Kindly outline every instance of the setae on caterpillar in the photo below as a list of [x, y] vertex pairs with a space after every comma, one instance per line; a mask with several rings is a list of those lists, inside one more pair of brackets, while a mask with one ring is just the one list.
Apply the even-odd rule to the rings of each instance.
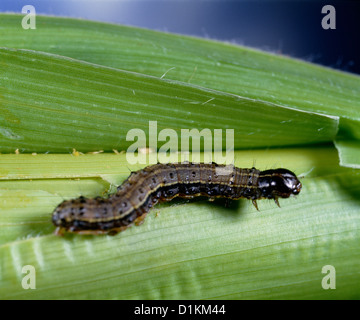
[[175, 197], [190, 198], [205, 196], [212, 200], [216, 198], [224, 198], [236, 200], [242, 198], [251, 199], [254, 206], [258, 209], [256, 199], [274, 199], [275, 203], [279, 206], [278, 198], [287, 198], [300, 192], [302, 185], [294, 173], [284, 168], [261, 171], [254, 168], [248, 169], [229, 167], [225, 165], [198, 163], [162, 164], [158, 163], [132, 173], [118, 188], [116, 193], [107, 198], [90, 198], [80, 197], [76, 199], [64, 201], [57, 206], [52, 215], [52, 222], [57, 228], [55, 233], [61, 235], [65, 232], [84, 234], [115, 234], [124, 230], [135, 223], [137, 225], [141, 223], [150, 209], [158, 202], [169, 201]]

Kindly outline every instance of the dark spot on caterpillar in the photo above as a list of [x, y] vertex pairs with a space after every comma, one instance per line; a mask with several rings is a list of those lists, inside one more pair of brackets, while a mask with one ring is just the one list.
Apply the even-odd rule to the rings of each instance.
[[81, 216], [85, 213], [85, 209], [84, 206], [80, 206], [79, 209], [79, 215]]
[[297, 195], [301, 191], [302, 185], [294, 173], [286, 169], [278, 169], [261, 171], [254, 168], [248, 169], [233, 168], [227, 177], [216, 174], [216, 168], [226, 166], [214, 164], [204, 164], [184, 163], [167, 165], [159, 164], [147, 167], [137, 172], [133, 172], [125, 182], [117, 188], [117, 192], [107, 199], [99, 197], [88, 199], [82, 196], [77, 199], [63, 201], [53, 212], [52, 221], [57, 228], [57, 233], [70, 232], [82, 234], [114, 234], [125, 229], [135, 223], [140, 224], [150, 209], [158, 202], [171, 200], [175, 197], [192, 198], [196, 196], [205, 196], [212, 200], [216, 198], [224, 198], [228, 201], [235, 200], [242, 198], [250, 199], [257, 209], [257, 199], [273, 199], [278, 206], [278, 198], [287, 198], [293, 195]]

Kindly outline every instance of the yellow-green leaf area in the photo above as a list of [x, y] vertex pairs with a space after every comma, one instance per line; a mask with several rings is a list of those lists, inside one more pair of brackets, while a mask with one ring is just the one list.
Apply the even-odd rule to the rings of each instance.
[[[2, 286], [0, 290], [2, 298], [37, 299], [59, 299], [63, 298], [86, 299], [262, 299], [269, 298], [294, 299], [309, 298], [314, 299], [359, 298], [359, 270], [360, 256], [358, 251], [360, 220], [358, 212], [360, 185], [359, 174], [354, 169], [339, 167], [336, 151], [330, 147], [311, 149], [292, 149], [236, 152], [236, 166], [249, 167], [255, 158], [259, 169], [266, 169], [272, 163], [293, 169], [298, 175], [302, 175], [303, 190], [297, 198], [282, 199], [280, 209], [272, 202], [265, 200], [259, 201], [259, 213], [248, 200], [235, 201], [227, 208], [222, 200], [211, 203], [204, 200], [188, 201], [179, 200], [157, 206], [150, 212], [142, 226], [134, 226], [115, 236], [84, 236], [68, 235], [61, 237], [53, 235], [54, 228], [50, 222], [51, 212], [58, 202], [83, 194], [90, 196], [111, 192], [111, 183], [99, 176], [109, 177], [120, 182], [136, 167], [124, 168], [125, 156], [112, 154], [75, 156], [63, 155], [55, 170], [49, 165], [58, 155], [1, 155], [1, 168], [7, 168], [9, 175], [18, 166], [27, 162], [20, 173], [24, 178], [16, 174], [9, 180], [3, 177], [0, 202], [2, 212], [0, 225], [2, 238], [0, 248], [1, 262], [0, 275]], [[326, 264], [336, 267], [336, 290], [324, 290], [321, 285], [322, 269]], [[36, 290], [24, 290], [21, 286], [23, 265], [33, 265], [36, 270]], [[62, 171], [68, 179], [57, 178]], [[44, 165], [41, 173], [37, 167]], [[49, 183], [60, 188], [49, 187]]]

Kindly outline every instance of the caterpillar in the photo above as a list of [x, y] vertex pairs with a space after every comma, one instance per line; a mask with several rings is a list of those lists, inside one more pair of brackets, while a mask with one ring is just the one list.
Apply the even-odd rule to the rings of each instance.
[[250, 199], [258, 211], [257, 199], [273, 199], [280, 208], [278, 198], [287, 198], [300, 192], [302, 187], [301, 183], [293, 172], [283, 168], [261, 171], [254, 168], [246, 168], [228, 167], [214, 163], [196, 163], [162, 164], [158, 163], [132, 173], [117, 189], [116, 193], [107, 198], [86, 198], [82, 196], [76, 199], [66, 200], [57, 206], [52, 215], [52, 222], [57, 227], [55, 231], [56, 235], [62, 235], [66, 232], [81, 234], [116, 234], [134, 224], [138, 225], [142, 223], [149, 210], [159, 202], [168, 201], [176, 197], [191, 198], [202, 196], [208, 197], [211, 201], [217, 198], [224, 198], [236, 200], [242, 198]]

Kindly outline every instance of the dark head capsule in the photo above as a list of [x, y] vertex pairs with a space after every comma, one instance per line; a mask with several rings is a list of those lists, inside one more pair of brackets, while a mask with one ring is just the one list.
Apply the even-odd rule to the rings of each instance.
[[293, 172], [286, 169], [280, 168], [277, 169], [261, 171], [259, 175], [258, 183], [258, 187], [261, 193], [261, 197], [271, 199], [276, 199], [279, 197], [283, 198], [287, 198], [293, 195], [297, 195], [301, 191], [302, 185], [301, 183]]

